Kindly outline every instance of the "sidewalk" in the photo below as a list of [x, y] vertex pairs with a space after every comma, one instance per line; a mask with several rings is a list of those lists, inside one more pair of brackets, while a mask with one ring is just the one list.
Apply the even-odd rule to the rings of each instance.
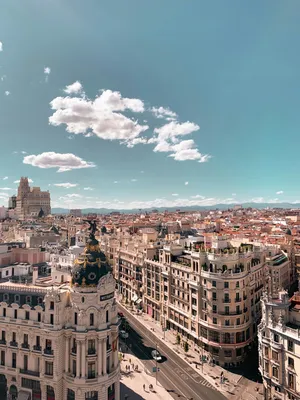
[[[121, 374], [121, 394], [120, 398], [125, 400], [125, 395], [128, 394], [128, 399], [133, 400], [139, 400], [143, 399], [150, 400], [156, 399], [161, 400], [174, 400], [166, 390], [160, 385], [156, 385], [156, 381], [154, 376], [144, 370], [144, 367], [140, 360], [128, 350], [125, 354], [125, 358], [120, 362]], [[138, 371], [134, 371], [131, 364], [138, 365]], [[149, 386], [151, 383], [153, 387], [153, 390], [149, 390]], [[126, 367], [130, 366], [130, 372], [126, 371]], [[145, 390], [143, 389], [143, 385], [145, 385]]]
[[[170, 330], [163, 332], [161, 325], [146, 314], [138, 314], [135, 312], [130, 310], [127, 306], [122, 304], [136, 319], [143, 323], [144, 326], [160, 339], [164, 341], [165, 344], [187, 362], [198, 374], [229, 399], [234, 400], [263, 400], [263, 389], [262, 384], [256, 383], [249, 380], [240, 375], [231, 372], [219, 366], [200, 362], [201, 353], [200, 352], [193, 342], [189, 341], [189, 350], [187, 354], [184, 351], [182, 346], [176, 344], [176, 340], [177, 332]], [[222, 372], [226, 380], [222, 385], [220, 382], [220, 378]]]

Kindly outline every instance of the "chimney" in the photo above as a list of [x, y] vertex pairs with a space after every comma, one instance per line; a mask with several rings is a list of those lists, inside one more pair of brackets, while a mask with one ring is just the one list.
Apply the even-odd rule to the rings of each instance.
[[36, 266], [34, 268], [33, 266], [33, 271], [32, 282], [34, 286], [36, 283], [36, 281], [38, 277], [38, 267]]

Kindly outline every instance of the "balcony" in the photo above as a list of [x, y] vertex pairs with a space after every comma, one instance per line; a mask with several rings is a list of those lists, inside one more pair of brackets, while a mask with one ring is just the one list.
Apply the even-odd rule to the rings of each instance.
[[18, 343], [15, 341], [11, 341], [10, 344], [11, 347], [18, 347]]
[[40, 373], [39, 372], [22, 369], [20, 369], [20, 373], [23, 374], [32, 376], [39, 377], [40, 375]]
[[263, 288], [265, 286], [262, 284], [260, 285], [255, 288], [255, 292], [256, 292]]
[[22, 343], [21, 346], [22, 349], [29, 350], [29, 344], [27, 343]]
[[6, 345], [6, 340], [2, 339], [1, 341], [0, 339], [0, 345]]
[[235, 298], [235, 302], [237, 303], [242, 301], [242, 299], [240, 298]]
[[88, 355], [92, 355], [90, 356], [95, 355], [96, 355], [96, 349], [94, 348], [88, 348]]
[[221, 301], [224, 303], [230, 303], [231, 301], [232, 300], [228, 298], [225, 298]]
[[33, 351], [41, 351], [42, 350], [41, 346], [37, 345], [34, 345], [33, 347]]
[[54, 351], [50, 348], [46, 348], [45, 350], [44, 348], [44, 354], [48, 356], [53, 356], [54, 355]]

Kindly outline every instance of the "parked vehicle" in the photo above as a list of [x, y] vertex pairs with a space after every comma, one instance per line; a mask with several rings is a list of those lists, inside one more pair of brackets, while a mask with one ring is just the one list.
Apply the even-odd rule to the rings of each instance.
[[152, 358], [156, 361], [160, 361], [162, 360], [162, 356], [161, 355], [157, 350], [153, 350], [151, 353]]

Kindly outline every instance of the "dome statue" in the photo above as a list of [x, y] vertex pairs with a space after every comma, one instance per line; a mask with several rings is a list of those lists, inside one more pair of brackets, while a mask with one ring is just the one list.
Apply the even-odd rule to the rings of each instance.
[[96, 222], [91, 223], [89, 220], [90, 226], [90, 231], [89, 238], [83, 253], [78, 256], [74, 263], [72, 274], [72, 284], [76, 287], [84, 287], [89, 288], [96, 287], [100, 279], [111, 271], [110, 265], [107, 262], [105, 254], [100, 250], [99, 243], [95, 237], [96, 226]]

